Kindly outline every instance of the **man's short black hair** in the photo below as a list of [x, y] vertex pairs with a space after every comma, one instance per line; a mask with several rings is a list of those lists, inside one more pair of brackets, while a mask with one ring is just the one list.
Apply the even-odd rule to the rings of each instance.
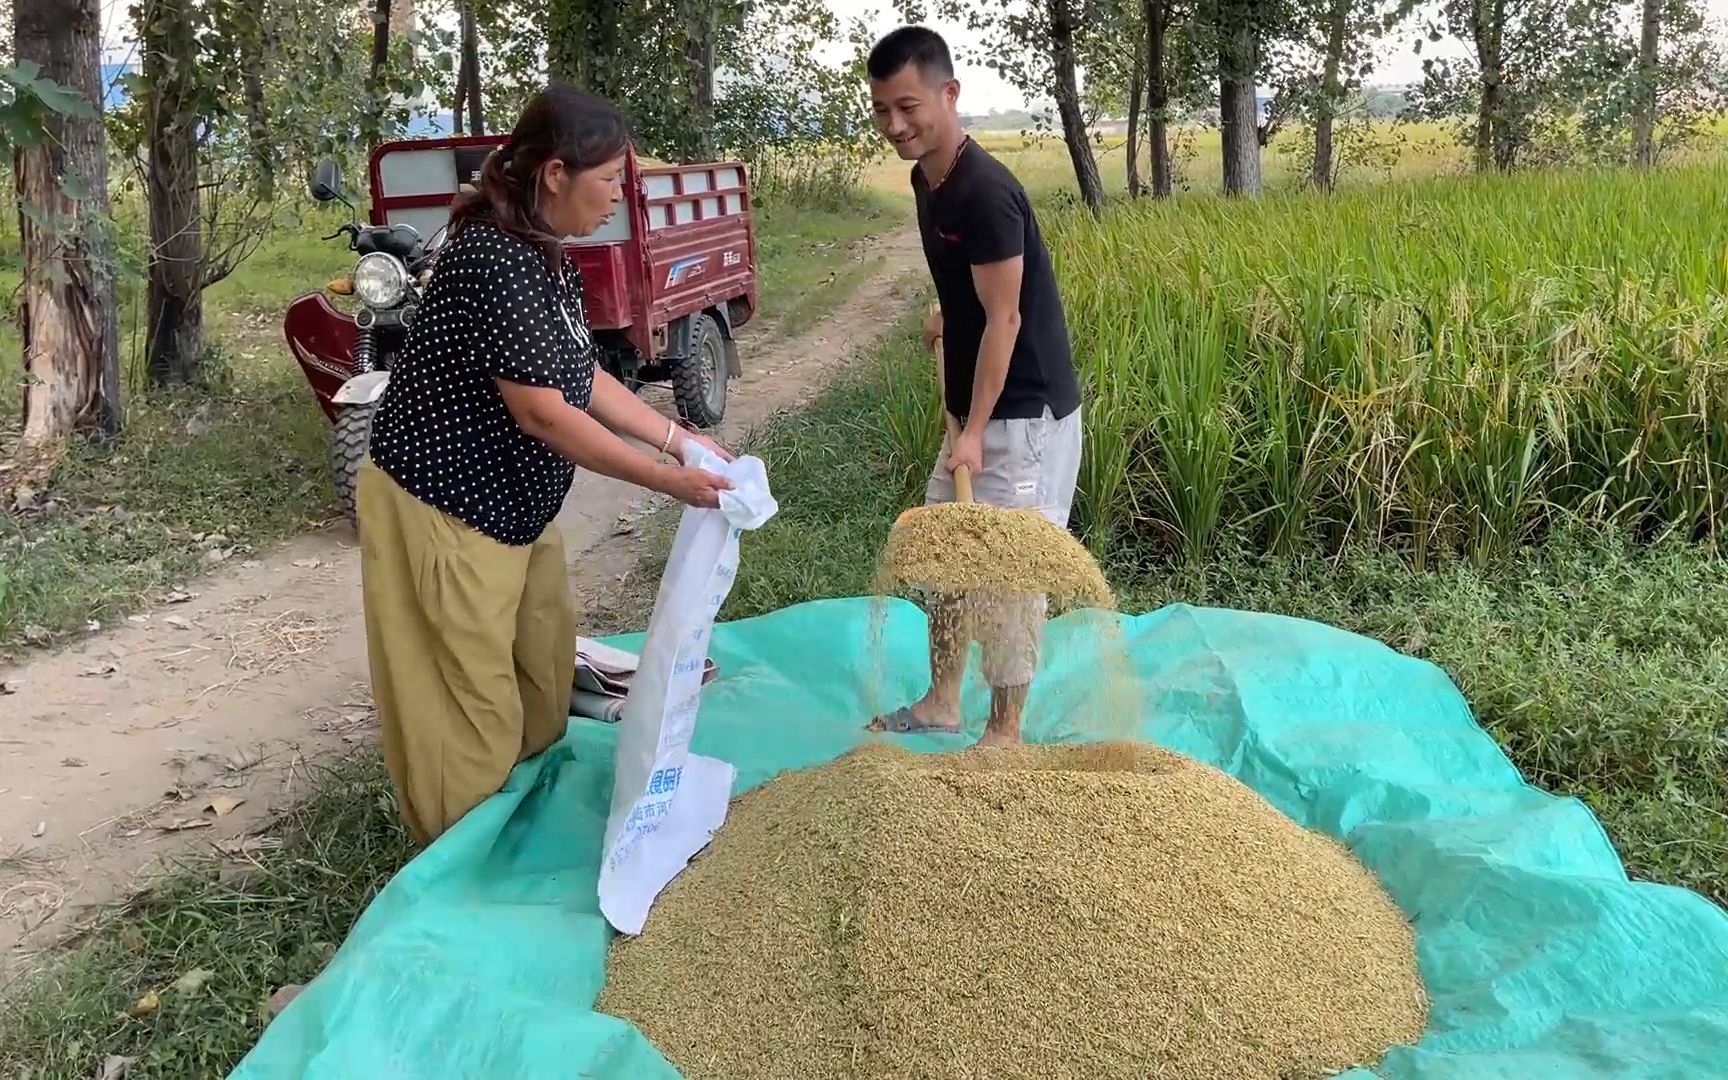
[[922, 26], [903, 26], [887, 34], [873, 47], [866, 64], [868, 74], [872, 80], [884, 80], [892, 77], [910, 64], [915, 66], [927, 80], [944, 82], [953, 78], [954, 74], [950, 51], [944, 39], [933, 30]]

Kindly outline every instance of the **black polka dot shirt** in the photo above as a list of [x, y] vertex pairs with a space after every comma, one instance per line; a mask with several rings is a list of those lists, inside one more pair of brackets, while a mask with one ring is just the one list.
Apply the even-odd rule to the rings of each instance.
[[571, 405], [586, 410], [591, 398], [596, 351], [587, 323], [580, 282], [574, 268], [565, 264], [559, 276], [549, 270], [539, 249], [487, 223], [472, 223], [444, 245], [375, 419], [370, 448], [374, 462], [407, 492], [506, 545], [532, 544], [554, 519], [573, 482], [574, 465], [521, 429], [509, 411], [494, 380], [558, 389]]

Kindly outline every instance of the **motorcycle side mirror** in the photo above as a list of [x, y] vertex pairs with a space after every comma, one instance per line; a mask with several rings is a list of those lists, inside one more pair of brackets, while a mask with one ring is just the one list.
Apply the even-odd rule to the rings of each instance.
[[334, 160], [327, 159], [318, 165], [312, 175], [309, 185], [309, 193], [314, 200], [320, 203], [326, 203], [341, 200], [342, 177], [340, 167]]

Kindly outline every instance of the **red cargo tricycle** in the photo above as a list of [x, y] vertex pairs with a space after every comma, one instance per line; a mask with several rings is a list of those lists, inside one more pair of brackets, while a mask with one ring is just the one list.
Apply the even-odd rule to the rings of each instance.
[[[724, 417], [729, 383], [741, 371], [734, 334], [754, 314], [757, 298], [750, 192], [744, 165], [734, 162], [642, 167], [632, 150], [627, 159], [624, 206], [595, 234], [567, 239], [567, 249], [583, 280], [588, 309], [605, 368], [633, 390], [646, 383], [670, 383], [680, 417], [698, 427], [712, 427]], [[355, 477], [366, 455], [373, 413], [387, 389], [389, 373], [406, 343], [423, 286], [429, 278], [455, 196], [476, 180], [487, 155], [504, 140], [497, 136], [387, 142], [373, 150], [370, 162], [370, 225], [348, 224], [325, 239], [346, 238], [357, 259], [351, 272], [292, 302], [283, 323], [287, 340], [332, 428], [331, 476], [343, 510], [353, 520]], [[311, 196], [321, 203], [343, 201], [340, 170], [326, 162], [311, 177]], [[350, 298], [339, 308], [329, 297]]]

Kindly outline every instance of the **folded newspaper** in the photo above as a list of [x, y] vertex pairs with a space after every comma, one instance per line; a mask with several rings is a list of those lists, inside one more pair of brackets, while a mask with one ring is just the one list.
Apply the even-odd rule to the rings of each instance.
[[[590, 639], [578, 637], [577, 659], [570, 714], [607, 722], [617, 722], [641, 658], [637, 655]], [[705, 686], [717, 677], [717, 669], [713, 659], [706, 658], [700, 685]]]

